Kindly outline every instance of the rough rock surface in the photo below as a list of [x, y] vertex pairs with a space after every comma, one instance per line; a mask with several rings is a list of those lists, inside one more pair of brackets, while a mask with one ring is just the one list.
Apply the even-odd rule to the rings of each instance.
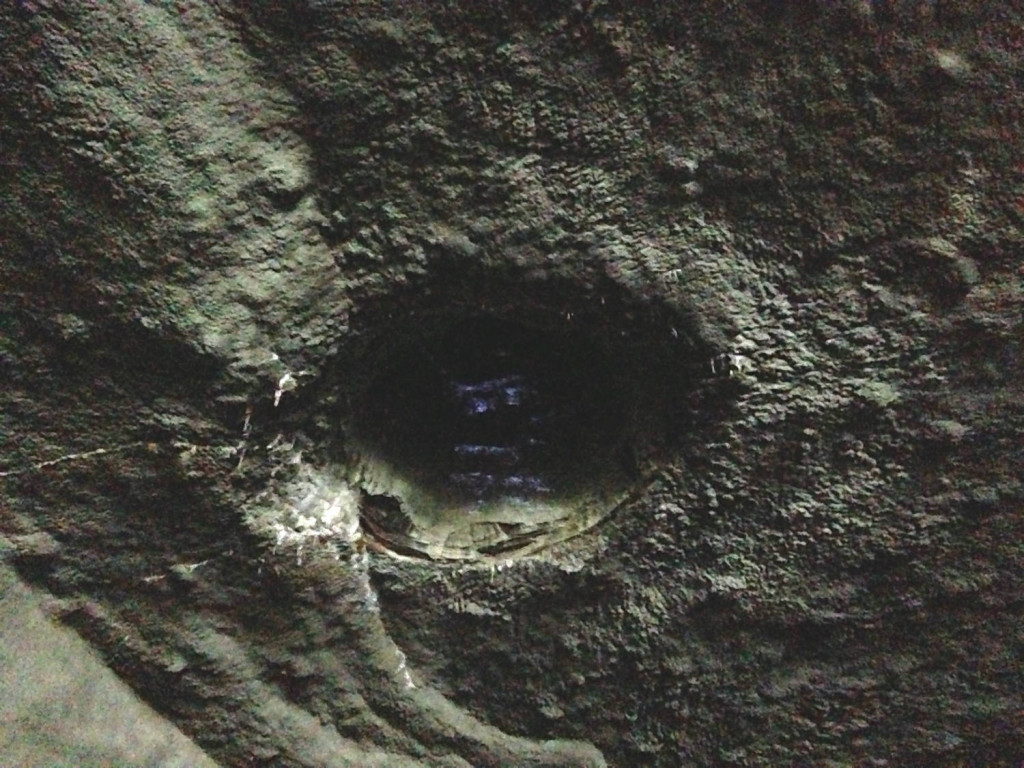
[[[1017, 766], [1024, 758], [1024, 360], [1024, 10], [1019, 2], [933, 0], [627, 3], [610, 0], [390, 3], [348, 0], [19, 0], [0, 5], [0, 556], [51, 599], [48, 612], [79, 633], [135, 692], [223, 766], [656, 766]], [[394, 557], [366, 546], [333, 478], [346, 441], [337, 426], [348, 374], [380, 326], [407, 313], [512, 313], [615, 337], [625, 315], [603, 314], [609, 296], [653, 317], [643, 332], [690, 362], [718, 366], [657, 406], [686, 430], [638, 457], [645, 482], [601, 525], [529, 556], [458, 563]]]

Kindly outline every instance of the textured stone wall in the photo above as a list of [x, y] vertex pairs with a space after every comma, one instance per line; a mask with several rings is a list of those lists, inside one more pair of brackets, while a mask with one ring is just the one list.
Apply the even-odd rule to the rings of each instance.
[[[83, 636], [139, 695], [223, 766], [1016, 766], [1024, 757], [1021, 344], [1024, 297], [1024, 11], [1018, 2], [594, 2], [388, 3], [321, 0], [120, 0], [104, 3], [22, 0], [0, 6], [0, 556], [51, 598], [50, 613]], [[380, 342], [419, 325], [481, 315], [638, 346], [629, 362], [665, 384], [643, 401], [658, 432], [630, 457], [637, 480], [623, 502], [583, 533], [525, 554], [457, 560], [395, 557], [360, 532], [358, 489], [345, 484], [352, 382], [371, 377]], [[692, 372], [676, 390], [662, 369], [677, 364]]]

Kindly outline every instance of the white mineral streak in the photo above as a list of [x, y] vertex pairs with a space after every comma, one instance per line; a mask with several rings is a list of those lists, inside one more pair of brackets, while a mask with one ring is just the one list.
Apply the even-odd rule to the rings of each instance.
[[278, 379], [274, 397], [274, 406], [278, 407], [282, 397], [285, 392], [293, 391], [298, 386], [298, 382], [292, 373], [287, 372]]
[[298, 477], [290, 483], [286, 490], [280, 512], [271, 523], [277, 546], [291, 544], [299, 548], [308, 543], [318, 542], [325, 545], [352, 544], [359, 536], [359, 494], [343, 480], [304, 466]]
[[[301, 566], [303, 550], [307, 547], [322, 546], [332, 547], [338, 543], [351, 544], [357, 539], [359, 528], [359, 494], [342, 479], [304, 467], [302, 475], [290, 484], [281, 508], [282, 513], [273, 523], [277, 545], [290, 544], [295, 545], [298, 561]], [[380, 609], [377, 595], [371, 583], [366, 557], [354, 557], [351, 561], [357, 602], [362, 609], [379, 616]], [[403, 690], [408, 691], [416, 687], [408, 668], [406, 655], [392, 643], [388, 649], [395, 660], [393, 675]]]
[[410, 690], [416, 687], [412, 679], [406, 663], [406, 655], [400, 649], [396, 651], [400, 661], [396, 670], [396, 674], [403, 687], [404, 690]]

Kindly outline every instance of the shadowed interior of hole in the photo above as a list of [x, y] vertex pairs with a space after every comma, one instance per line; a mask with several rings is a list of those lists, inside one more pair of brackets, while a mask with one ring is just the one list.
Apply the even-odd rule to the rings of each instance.
[[392, 467], [397, 468], [423, 492], [456, 510], [489, 505], [560, 501], [590, 490], [598, 479], [618, 484], [626, 479], [620, 456], [627, 393], [615, 373], [616, 365], [598, 345], [581, 334], [532, 328], [515, 322], [482, 315], [463, 318], [430, 335], [395, 341], [367, 388], [359, 409], [357, 440]]

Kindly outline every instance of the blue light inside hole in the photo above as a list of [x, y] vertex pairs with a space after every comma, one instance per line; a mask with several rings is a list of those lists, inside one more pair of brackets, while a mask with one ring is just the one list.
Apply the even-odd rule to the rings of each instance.
[[518, 375], [509, 375], [477, 382], [455, 382], [455, 392], [465, 415], [480, 415], [494, 412], [504, 406], [513, 408], [522, 406], [531, 392], [524, 378]]
[[548, 417], [536, 413], [537, 391], [527, 375], [508, 373], [479, 380], [452, 382], [455, 404], [465, 420], [461, 437], [468, 438], [451, 446], [454, 465], [447, 474], [448, 484], [482, 502], [487, 498], [526, 503], [528, 498], [551, 493], [548, 483], [532, 467], [535, 451], [546, 442], [536, 434]]
[[507, 386], [503, 388], [504, 398], [505, 404], [511, 406], [517, 406], [522, 404], [524, 393], [524, 387], [520, 385], [518, 386]]
[[465, 400], [463, 411], [466, 415], [479, 415], [491, 412], [497, 409], [497, 404], [490, 400], [477, 397], [470, 397]]
[[545, 494], [551, 492], [551, 488], [548, 487], [538, 475], [523, 475], [517, 474], [503, 478], [501, 486], [509, 490], [524, 491], [537, 494]]
[[498, 460], [503, 464], [516, 464], [520, 459], [518, 449], [513, 446], [469, 444], [458, 444], [453, 447], [457, 457], [464, 458], [481, 458]]

